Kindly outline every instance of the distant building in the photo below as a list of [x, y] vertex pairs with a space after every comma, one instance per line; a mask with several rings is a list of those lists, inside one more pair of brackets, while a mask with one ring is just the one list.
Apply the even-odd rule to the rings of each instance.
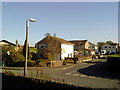
[[16, 39], [16, 44], [13, 43], [6, 40], [1, 40], [0, 42], [0, 46], [11, 46], [15, 47], [16, 52], [18, 50], [20, 45], [19, 45], [17, 40]]
[[112, 44], [106, 44], [102, 46], [101, 45], [101, 50], [105, 50], [107, 54], [114, 53], [115, 55], [118, 51], [118, 47], [119, 47], [118, 43], [114, 43]]
[[4, 40], [0, 41], [0, 43], [1, 47], [2, 45], [7, 46], [15, 46], [17, 45], [6, 40]]
[[[49, 35], [45, 35], [47, 36], [35, 44], [35, 46], [37, 49], [37, 53], [40, 57], [41, 58], [42, 58], [44, 53], [52, 53], [52, 52], [51, 48], [52, 49], [54, 50], [52, 51], [57, 50], [56, 54], [55, 52], [56, 56], [55, 59], [58, 60], [63, 60], [67, 57], [73, 57], [74, 51], [74, 44], [63, 39], [56, 37], [51, 36]], [[48, 48], [49, 48], [49, 50], [45, 50]]]
[[77, 51], [82, 54], [87, 54], [87, 55], [91, 53], [92, 50], [90, 49], [90, 45], [88, 41], [89, 40], [71, 40], [73, 41], [68, 41], [70, 42], [74, 44], [75, 44], [74, 49], [76, 51]]
[[96, 52], [98, 52], [98, 46], [90, 42], [89, 41], [90, 47], [90, 49]]

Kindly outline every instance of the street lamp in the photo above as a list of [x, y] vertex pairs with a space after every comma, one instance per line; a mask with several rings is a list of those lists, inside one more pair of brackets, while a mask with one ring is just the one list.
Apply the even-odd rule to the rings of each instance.
[[35, 19], [28, 19], [26, 22], [26, 53], [25, 57], [26, 55], [25, 60], [24, 72], [24, 76], [28, 75], [27, 74], [27, 63], [28, 51], [28, 35], [29, 25], [29, 21], [33, 22], [37, 22], [36, 21]]

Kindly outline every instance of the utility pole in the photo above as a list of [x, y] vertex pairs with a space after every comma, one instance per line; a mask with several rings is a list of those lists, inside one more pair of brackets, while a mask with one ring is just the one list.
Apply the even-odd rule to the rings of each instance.
[[28, 25], [29, 21], [27, 19], [26, 24], [26, 48], [25, 61], [24, 74], [25, 77], [27, 74], [27, 63], [28, 51]]
[[37, 22], [36, 21], [35, 19], [28, 19], [26, 22], [26, 50], [25, 61], [24, 72], [24, 76], [28, 75], [27, 74], [27, 63], [28, 51], [28, 35], [29, 25], [29, 21], [33, 22]]

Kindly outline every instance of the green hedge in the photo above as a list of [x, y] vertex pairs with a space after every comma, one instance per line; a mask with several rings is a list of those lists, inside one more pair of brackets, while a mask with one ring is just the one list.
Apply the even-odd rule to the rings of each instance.
[[[23, 89], [41, 90], [42, 89], [50, 89], [52, 88], [57, 90], [57, 88], [62, 90], [63, 89], [69, 90], [69, 88], [77, 89], [82, 90], [109, 90], [106, 88], [96, 88], [92, 87], [78, 86], [73, 84], [69, 84], [64, 82], [58, 82], [51, 80], [41, 79], [26, 77], [19, 76], [15, 76], [12, 74], [11, 76], [11, 73], [7, 75], [3, 74], [2, 75], [2, 82], [3, 80], [2, 85], [2, 89], [4, 90], [5, 88], [5, 90], [9, 89], [7, 90], [12, 89], [17, 89], [15, 90], [20, 89], [22, 90]], [[115, 88], [111, 88], [111, 90], [118, 90]]]
[[120, 69], [119, 71], [120, 65], [120, 57], [108, 57], [107, 60], [107, 65], [110, 71], [115, 72], [119, 72], [120, 74]]
[[[26, 64], [25, 63], [24, 61], [19, 61], [15, 62], [10, 63], [10, 65], [8, 66], [15, 67], [22, 67]], [[34, 61], [28, 60], [27, 65], [29, 67], [36, 66], [36, 61]]]

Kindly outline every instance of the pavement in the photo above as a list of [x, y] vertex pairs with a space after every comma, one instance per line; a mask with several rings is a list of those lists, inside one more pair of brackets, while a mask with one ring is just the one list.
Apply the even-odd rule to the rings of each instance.
[[[29, 77], [38, 77], [42, 78], [51, 79], [57, 81], [63, 82], [70, 83], [81, 86], [91, 87], [98, 88], [120, 88], [120, 75], [111, 73], [112, 72], [109, 72], [106, 66], [105, 61], [107, 60], [103, 59], [99, 59], [91, 61], [80, 62], [76, 64], [69, 64], [58, 67], [49, 68], [33, 67], [28, 67], [28, 73], [27, 73]], [[15, 73], [19, 75], [23, 75], [23, 72], [24, 68], [22, 67], [5, 67], [1, 70], [4, 72], [5, 70], [14, 72]]]

